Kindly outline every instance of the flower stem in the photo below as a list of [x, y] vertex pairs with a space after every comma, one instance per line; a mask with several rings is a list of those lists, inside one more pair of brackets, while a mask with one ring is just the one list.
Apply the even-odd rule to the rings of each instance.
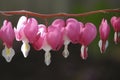
[[86, 16], [99, 13], [103, 13], [114, 12], [120, 12], [120, 9], [102, 9], [104, 10], [99, 10], [93, 11], [82, 13], [76, 14], [62, 13], [48, 14], [42, 14], [29, 11], [25, 10], [11, 11], [0, 11], [0, 14], [3, 15], [7, 16], [18, 15], [25, 15], [37, 17], [45, 19], [47, 18], [60, 17], [75, 17]]

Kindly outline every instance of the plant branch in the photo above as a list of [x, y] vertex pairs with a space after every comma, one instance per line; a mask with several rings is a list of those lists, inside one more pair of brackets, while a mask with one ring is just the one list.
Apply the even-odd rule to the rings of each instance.
[[7, 16], [18, 15], [25, 15], [37, 17], [46, 19], [47, 18], [60, 17], [75, 17], [86, 16], [99, 13], [103, 13], [116, 12], [120, 12], [120, 9], [106, 9], [102, 10], [99, 10], [82, 13], [76, 14], [63, 13], [49, 14], [42, 14], [29, 11], [24, 10], [12, 11], [0, 11], [0, 14], [3, 15]]

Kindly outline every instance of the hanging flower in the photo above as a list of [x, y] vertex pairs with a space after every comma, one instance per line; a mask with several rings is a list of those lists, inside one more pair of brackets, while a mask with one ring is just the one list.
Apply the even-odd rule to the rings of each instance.
[[64, 48], [63, 55], [66, 59], [67, 58], [69, 54], [68, 47], [68, 46], [71, 41], [74, 45], [75, 44], [79, 42], [79, 38], [80, 28], [79, 23], [76, 19], [72, 18], [70, 18], [66, 20], [66, 24], [64, 32], [64, 43], [65, 47]]
[[115, 31], [114, 36], [114, 41], [117, 45], [118, 42], [120, 42], [120, 17], [113, 16], [111, 19], [111, 23], [114, 30]]
[[[46, 53], [45, 52], [46, 63], [48, 61], [49, 62], [52, 60], [49, 61], [50, 56], [51, 58], [50, 50], [52, 50], [56, 51], [60, 49], [63, 45], [63, 35], [59, 27], [59, 30], [58, 28], [51, 25], [46, 29], [49, 29], [47, 31], [46, 38], [46, 42], [42, 45], [46, 45], [42, 48], [46, 51]], [[46, 44], [47, 42], [47, 46]], [[47, 51], [49, 51], [48, 53]]]
[[32, 46], [33, 46], [35, 50], [39, 50], [43, 49], [45, 51], [45, 55], [43, 56], [45, 56], [45, 60], [44, 61], [47, 66], [50, 65], [51, 61], [51, 57], [50, 50], [52, 49], [50, 45], [48, 43], [46, 38], [47, 32], [47, 27], [45, 25], [41, 24], [37, 26], [39, 27], [38, 31], [38, 34], [41, 34], [38, 36], [40, 36], [38, 40], [33, 43], [32, 42]]
[[15, 54], [15, 52], [12, 47], [15, 36], [14, 30], [13, 30], [11, 22], [10, 22], [6, 20], [4, 20], [3, 25], [1, 28], [0, 33], [0, 38], [2, 39], [3, 43], [5, 46], [5, 47], [2, 51], [2, 56], [7, 60], [5, 61], [10, 62]]
[[86, 23], [84, 26], [81, 22], [80, 25], [81, 26], [80, 33], [80, 37], [79, 41], [81, 45], [82, 43], [81, 50], [81, 55], [82, 59], [86, 59], [88, 56], [87, 52], [88, 48], [88, 46], [95, 38], [97, 34], [97, 31], [95, 25], [91, 23]]
[[99, 28], [100, 38], [99, 45], [101, 53], [104, 53], [106, 49], [108, 46], [108, 40], [107, 40], [110, 32], [110, 28], [107, 22], [108, 21], [104, 19], [103, 18]]
[[38, 30], [37, 34], [38, 34], [37, 40], [32, 43], [33, 48], [36, 50], [41, 50], [42, 49], [43, 41], [44, 43], [44, 38], [47, 32], [47, 29], [45, 25], [41, 24], [38, 25]]
[[16, 28], [14, 29], [15, 31], [16, 40], [18, 41], [22, 41], [23, 43], [22, 47], [21, 45], [21, 50], [25, 58], [27, 57], [30, 50], [30, 46], [29, 43], [34, 43], [39, 37], [37, 33], [38, 31], [38, 24], [36, 20], [37, 19], [32, 18], [28, 18], [28, 19], [24, 16], [20, 17], [20, 18], [17, 25], [17, 30]]
[[55, 27], [56, 27], [61, 30], [61, 32], [63, 35], [64, 47], [64, 51], [63, 49], [62, 55], [66, 58], [67, 58], [69, 54], [68, 48], [69, 42], [70, 44], [70, 39], [68, 38], [65, 30], [65, 26], [66, 24], [64, 20], [62, 19], [57, 19], [53, 21], [52, 25]]

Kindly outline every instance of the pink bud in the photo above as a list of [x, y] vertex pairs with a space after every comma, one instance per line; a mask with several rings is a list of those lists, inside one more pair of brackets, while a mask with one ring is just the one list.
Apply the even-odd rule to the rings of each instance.
[[103, 19], [101, 23], [99, 28], [100, 38], [99, 45], [101, 53], [105, 52], [106, 49], [108, 45], [108, 41], [107, 40], [110, 32], [110, 28], [107, 22], [107, 20]]
[[8, 48], [12, 47], [12, 46], [15, 36], [14, 30], [13, 30], [11, 22], [10, 22], [6, 20], [4, 20], [3, 25], [1, 28], [1, 32], [0, 35], [1, 33], [1, 38], [4, 43], [4, 45], [8, 46], [6, 47]]
[[87, 47], [95, 38], [97, 34], [97, 30], [94, 24], [90, 23], [86, 23], [84, 27], [81, 23], [81, 26], [83, 26], [80, 30], [80, 37], [79, 41], [82, 45], [81, 50], [81, 55], [82, 59], [87, 59], [88, 56], [87, 51]]
[[120, 17], [113, 16], [111, 19], [111, 23], [113, 27], [115, 32], [114, 37], [114, 41], [117, 45], [118, 42], [120, 42]]

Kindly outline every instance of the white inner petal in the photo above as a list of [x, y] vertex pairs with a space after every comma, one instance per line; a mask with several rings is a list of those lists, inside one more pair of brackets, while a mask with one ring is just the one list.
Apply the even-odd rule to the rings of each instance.
[[[101, 53], [103, 53], [102, 48], [102, 44], [103, 46], [102, 41], [101, 39], [98, 44], [100, 49]], [[106, 40], [105, 45], [105, 51], [107, 49], [109, 42], [108, 44], [108, 40]]]
[[45, 63], [48, 67], [50, 65], [51, 61], [51, 54], [48, 50], [46, 53], [45, 51]]
[[108, 40], [107, 39], [105, 46], [105, 48], [106, 50], [109, 44]]
[[51, 62], [51, 55], [50, 50], [52, 49], [50, 45], [47, 43], [46, 38], [43, 43], [42, 48], [45, 52], [45, 56], [44, 54], [45, 60], [44, 61], [47, 66], [49, 66]]
[[117, 32], [115, 32], [114, 35], [114, 40], [117, 45]]
[[118, 37], [120, 37], [120, 32], [118, 32]]
[[[85, 54], [84, 56], [85, 52], [84, 54], [85, 46], [83, 44], [81, 47], [81, 57], [84, 59], [86, 59]], [[88, 51], [88, 47], [87, 46], [86, 51]]]
[[62, 53], [62, 54], [66, 59], [69, 55], [68, 46], [70, 43], [70, 42], [69, 38], [65, 35], [64, 36], [64, 49]]
[[26, 58], [27, 57], [30, 50], [30, 46], [28, 42], [27, 41], [23, 41], [23, 43], [21, 47], [21, 51], [22, 51], [24, 57]]
[[68, 46], [70, 42], [67, 42], [67, 44], [64, 44], [64, 49], [62, 53], [62, 54], [66, 59], [69, 55]]
[[7, 62], [11, 62], [12, 59], [15, 54], [15, 53], [14, 49], [5, 47], [2, 51], [2, 55], [5, 59]]
[[100, 49], [101, 53], [102, 53], [102, 48], [101, 50], [102, 46], [102, 40], [99, 40], [98, 45]]

